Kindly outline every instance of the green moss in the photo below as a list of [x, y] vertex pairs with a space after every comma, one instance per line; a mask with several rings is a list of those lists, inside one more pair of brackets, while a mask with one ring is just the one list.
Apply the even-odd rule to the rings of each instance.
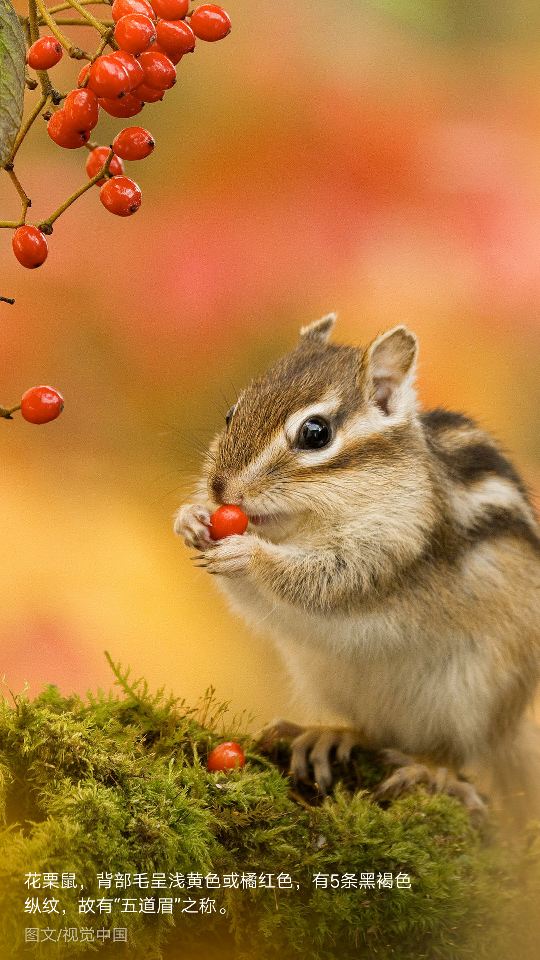
[[[150, 691], [111, 663], [121, 692], [63, 699], [53, 686], [32, 701], [22, 694], [0, 704], [0, 812], [2, 816], [0, 871], [0, 955], [4, 958], [65, 958], [88, 956], [93, 949], [106, 958], [261, 960], [277, 956], [315, 959], [367, 957], [379, 960], [449, 960], [524, 957], [536, 938], [525, 922], [536, 910], [540, 893], [540, 830], [532, 829], [525, 857], [498, 842], [494, 830], [480, 834], [470, 823], [466, 811], [451, 797], [427, 795], [419, 789], [382, 807], [368, 793], [385, 772], [374, 757], [356, 750], [351, 768], [340, 772], [332, 798], [311, 805], [309, 791], [292, 794], [284, 772], [289, 759], [282, 743], [271, 759], [257, 753], [245, 731], [244, 717], [226, 724], [227, 704], [217, 704], [210, 690], [195, 709], [188, 709], [183, 701]], [[223, 739], [235, 739], [243, 745], [248, 760], [243, 770], [220, 774], [206, 771], [207, 753]], [[75, 875], [77, 888], [30, 888], [24, 883], [29, 874]], [[169, 874], [218, 875], [221, 887], [170, 888]], [[25, 928], [75, 930], [70, 941], [25, 943]], [[127, 929], [127, 943], [89, 943], [82, 930]], [[375, 874], [375, 888], [343, 888], [343, 874]], [[148, 873], [151, 886], [123, 888], [114, 876]], [[172, 913], [156, 912], [160, 898], [179, 897]], [[165, 874], [167, 887], [151, 889], [152, 874]], [[214, 912], [200, 912], [200, 898], [216, 901]], [[79, 913], [80, 900], [94, 901], [94, 913]], [[98, 874], [112, 874], [111, 888], [98, 886]], [[397, 874], [410, 876], [410, 889], [396, 886]], [[255, 874], [255, 886], [241, 886], [241, 874]], [[393, 887], [378, 885], [378, 875], [392, 874]], [[39, 901], [41, 912], [24, 911], [26, 901]], [[187, 899], [194, 900], [198, 913], [181, 912]], [[110, 900], [110, 913], [99, 913], [98, 899]], [[57, 914], [44, 909], [44, 902], [58, 899]], [[262, 875], [273, 875], [274, 890], [262, 886]], [[125, 912], [124, 898], [132, 897], [136, 912]], [[313, 882], [317, 875], [328, 877], [326, 889]]]

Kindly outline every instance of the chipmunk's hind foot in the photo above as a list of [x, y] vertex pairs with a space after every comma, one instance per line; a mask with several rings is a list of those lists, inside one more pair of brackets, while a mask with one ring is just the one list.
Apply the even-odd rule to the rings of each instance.
[[383, 762], [389, 765], [397, 765], [397, 769], [381, 783], [374, 793], [375, 799], [380, 800], [395, 799], [408, 789], [418, 784], [425, 784], [430, 793], [441, 793], [458, 798], [469, 811], [476, 822], [480, 822], [487, 816], [487, 808], [474, 786], [466, 780], [460, 780], [453, 776], [447, 768], [441, 767], [431, 769], [426, 765], [418, 762], [412, 757], [393, 750], [382, 750], [381, 755]]

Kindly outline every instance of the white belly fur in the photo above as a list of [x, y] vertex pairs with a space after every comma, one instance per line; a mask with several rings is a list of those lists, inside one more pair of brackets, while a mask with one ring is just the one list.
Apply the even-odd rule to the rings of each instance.
[[280, 602], [273, 609], [271, 601], [254, 587], [240, 581], [229, 580], [221, 584], [233, 609], [257, 629], [272, 636], [283, 657], [293, 685], [294, 697], [307, 723], [335, 723], [362, 730], [373, 748], [392, 747], [418, 754], [431, 752], [434, 745], [451, 742], [467, 762], [475, 758], [478, 744], [485, 741], [490, 695], [493, 685], [490, 664], [468, 637], [442, 634], [440, 621], [409, 623], [400, 622], [399, 611], [386, 604], [383, 612], [342, 616], [311, 614]]

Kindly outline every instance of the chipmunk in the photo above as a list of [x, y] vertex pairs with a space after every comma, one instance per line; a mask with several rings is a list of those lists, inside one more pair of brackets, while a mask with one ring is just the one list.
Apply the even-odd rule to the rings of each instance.
[[[318, 788], [324, 795], [331, 783], [330, 750], [345, 762], [354, 744], [382, 752], [388, 763], [399, 767], [380, 786], [378, 796], [391, 798], [418, 781], [460, 798], [469, 809], [480, 813], [486, 808], [476, 788], [459, 774], [472, 763], [491, 770], [502, 794], [519, 794], [535, 787], [535, 732], [525, 714], [536, 690], [540, 669], [540, 531], [523, 482], [491, 437], [468, 417], [442, 409], [420, 412], [414, 388], [417, 339], [404, 325], [388, 331], [363, 349], [328, 342], [336, 316], [332, 314], [302, 329], [297, 347], [250, 384], [227, 414], [225, 427], [213, 440], [193, 503], [179, 508], [174, 529], [216, 577], [235, 611], [274, 637], [308, 718], [323, 720], [325, 725], [303, 727], [277, 719], [266, 728], [264, 740], [284, 736], [292, 738], [291, 769], [294, 777], [306, 778], [310, 762]], [[247, 533], [212, 542], [207, 528], [212, 510], [222, 503], [238, 504], [249, 518]]]

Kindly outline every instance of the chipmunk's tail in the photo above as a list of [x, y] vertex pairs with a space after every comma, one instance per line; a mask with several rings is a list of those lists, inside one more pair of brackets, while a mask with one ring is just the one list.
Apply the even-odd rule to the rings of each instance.
[[530, 820], [540, 820], [540, 727], [532, 719], [524, 718], [517, 736], [510, 741], [506, 741], [498, 747], [493, 757], [492, 767], [493, 773], [493, 793], [502, 809], [503, 815], [511, 829], [521, 832]]

